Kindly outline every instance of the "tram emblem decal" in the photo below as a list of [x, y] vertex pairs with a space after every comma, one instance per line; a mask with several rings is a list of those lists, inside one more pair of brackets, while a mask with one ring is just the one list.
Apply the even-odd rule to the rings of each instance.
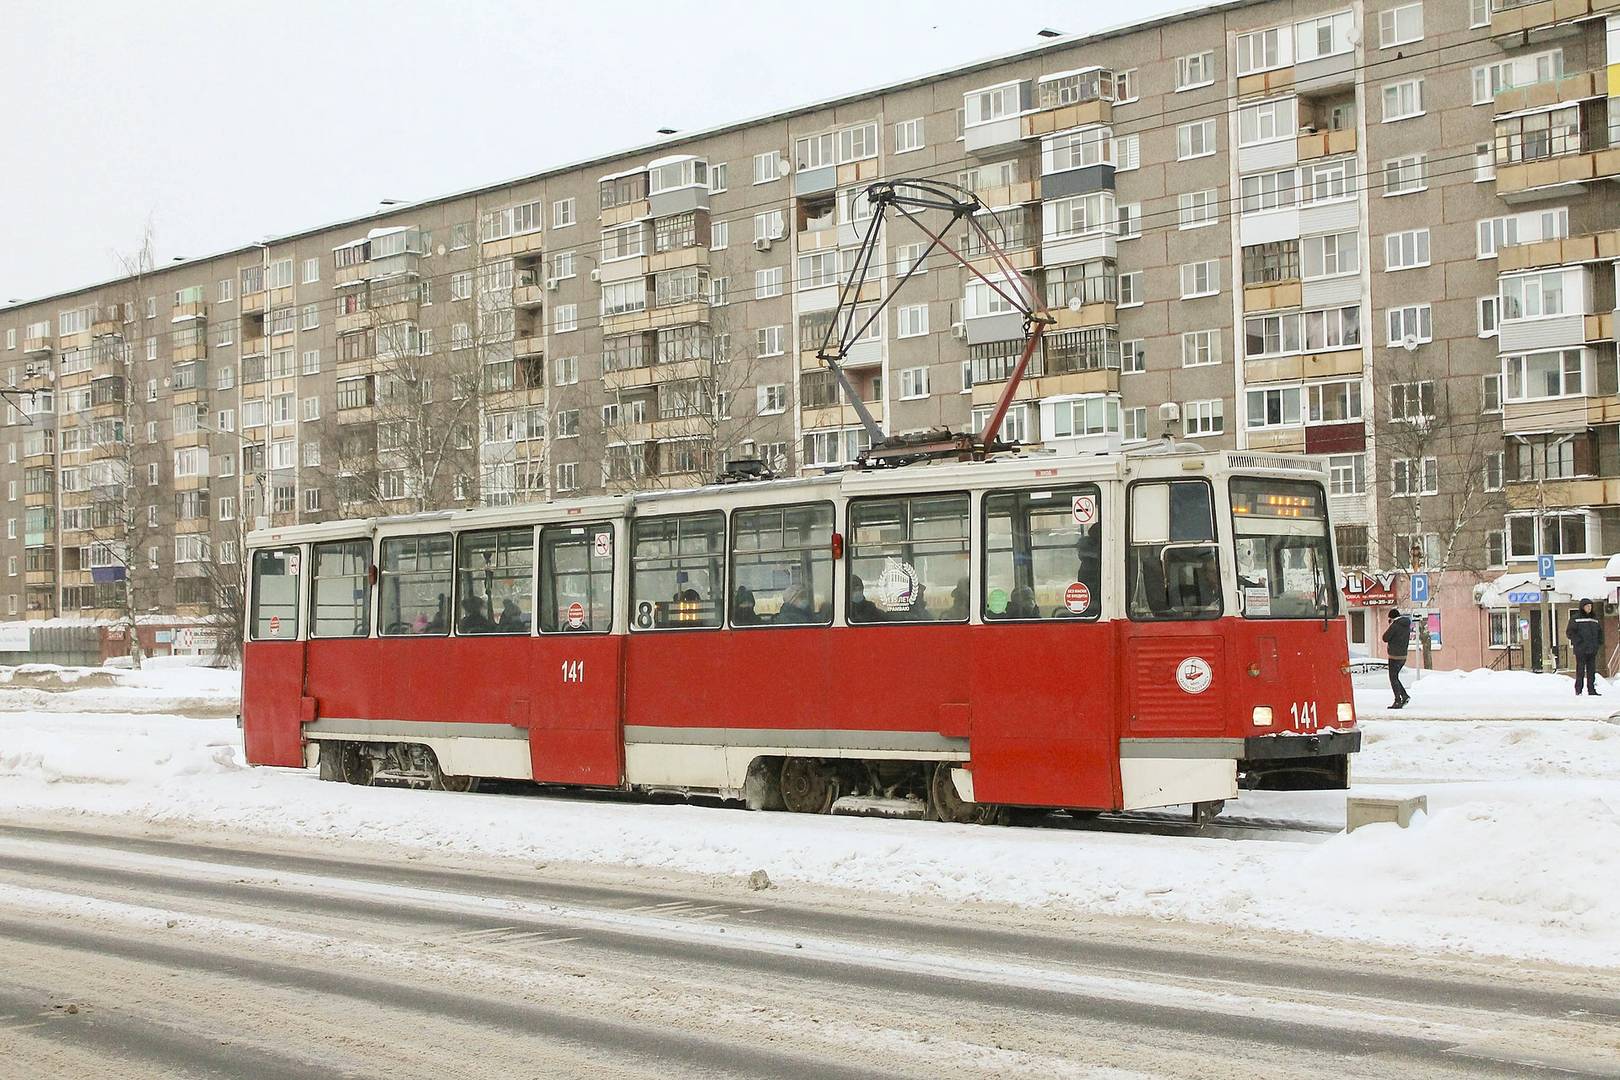
[[1191, 694], [1200, 694], [1208, 689], [1212, 681], [1212, 670], [1210, 664], [1203, 658], [1194, 656], [1184, 659], [1177, 665], [1176, 680], [1179, 687], [1185, 692]]
[[910, 610], [918, 597], [919, 581], [914, 569], [897, 557], [889, 556], [886, 560], [885, 566], [879, 578], [877, 604], [884, 611], [894, 612]]

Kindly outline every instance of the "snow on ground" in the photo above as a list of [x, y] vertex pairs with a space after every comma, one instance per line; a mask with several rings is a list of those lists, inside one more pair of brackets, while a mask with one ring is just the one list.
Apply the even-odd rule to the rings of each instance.
[[44, 713], [69, 711], [174, 714], [197, 716], [235, 716], [239, 697], [241, 676], [239, 671], [166, 661], [186, 658], [155, 658], [136, 671], [126, 667], [87, 668], [40, 664], [0, 667], [0, 712]]
[[1355, 692], [1358, 716], [1365, 718], [1402, 716], [1441, 719], [1590, 719], [1595, 720], [1620, 719], [1620, 683], [1598, 678], [1599, 697], [1574, 694], [1574, 680], [1566, 675], [1484, 669], [1465, 671], [1413, 671], [1409, 666], [1402, 675], [1412, 701], [1404, 710], [1390, 710], [1392, 695], [1385, 671], [1356, 675]]
[[[1358, 791], [1428, 796], [1430, 812], [1407, 831], [1380, 825], [1330, 837], [1302, 834], [1298, 841], [1201, 838], [1061, 829], [975, 828], [917, 822], [749, 813], [692, 806], [360, 788], [320, 782], [308, 771], [245, 768], [234, 721], [82, 709], [79, 692], [55, 691], [59, 712], [25, 712], [8, 698], [33, 691], [0, 681], [0, 817], [107, 815], [183, 828], [242, 830], [264, 835], [562, 862], [617, 865], [738, 877], [764, 868], [775, 881], [1051, 908], [1063, 912], [1128, 915], [1304, 932], [1396, 945], [1620, 967], [1620, 779], [1620, 725], [1596, 721], [1438, 722], [1407, 719], [1366, 722], [1367, 752], [1355, 763]], [[1343, 825], [1343, 793], [1245, 793], [1228, 813]], [[151, 692], [176, 692], [162, 669], [96, 692], [143, 704]], [[174, 683], [212, 678], [188, 671]]]

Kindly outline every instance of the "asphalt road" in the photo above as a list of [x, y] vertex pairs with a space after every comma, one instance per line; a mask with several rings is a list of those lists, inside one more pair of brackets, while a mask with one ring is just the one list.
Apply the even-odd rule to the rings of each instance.
[[1305, 1077], [1620, 1076], [1620, 994], [1603, 973], [1406, 956], [1227, 932], [1098, 920], [1078, 924], [1018, 913], [748, 890], [735, 882], [673, 881], [509, 865], [492, 872], [451, 854], [390, 861], [257, 846], [226, 837], [164, 839], [0, 825], [0, 1077], [309, 1077], [758, 1077]]

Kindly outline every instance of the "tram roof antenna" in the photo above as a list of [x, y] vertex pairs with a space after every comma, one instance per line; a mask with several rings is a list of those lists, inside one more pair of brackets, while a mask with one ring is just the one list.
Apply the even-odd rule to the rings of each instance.
[[[839, 295], [832, 319], [816, 356], [825, 363], [871, 439], [872, 447], [860, 456], [862, 465], [895, 465], [943, 455], [979, 459], [998, 447], [1001, 425], [1044, 332], [1055, 321], [1038, 292], [1017, 269], [977, 217], [984, 212], [999, 223], [999, 219], [973, 192], [954, 184], [926, 178], [901, 178], [872, 184], [863, 193], [874, 209]], [[988, 423], [978, 436], [933, 432], [916, 438], [890, 437], [879, 425], [852, 386], [842, 366], [851, 348], [882, 314], [935, 250], [942, 250], [1024, 317], [1025, 346]], [[884, 220], [893, 215], [904, 219], [928, 237], [928, 244], [912, 265], [900, 272], [894, 286], [857, 325], [857, 302], [871, 270]], [[988, 276], [944, 238], [961, 221], [967, 222], [970, 238], [992, 262], [997, 280]], [[921, 212], [944, 211], [951, 216], [942, 228], [932, 229], [920, 219]]]

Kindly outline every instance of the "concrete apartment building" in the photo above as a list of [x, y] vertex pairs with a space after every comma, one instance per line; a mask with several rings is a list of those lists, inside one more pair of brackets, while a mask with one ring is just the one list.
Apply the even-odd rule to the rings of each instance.
[[[1620, 0], [1262, 0], [1219, 4], [625, 152], [0, 309], [0, 377], [21, 391], [4, 434], [0, 615], [20, 619], [202, 614], [249, 526], [703, 483], [726, 458], [761, 456], [783, 474], [839, 467], [866, 445], [856, 417], [814, 357], [869, 211], [855, 196], [877, 178], [922, 176], [970, 186], [995, 212], [994, 230], [1058, 318], [1002, 434], [1075, 453], [1172, 434], [1212, 446], [1326, 455], [1354, 640], [1376, 644], [1387, 600], [1407, 601], [1406, 570], [1437, 571], [1436, 664], [1524, 666], [1548, 639], [1538, 607], [1509, 602], [1542, 552], [1556, 555], [1561, 595], [1605, 595], [1604, 557], [1620, 548], [1620, 400], [1614, 336], [1620, 199]], [[981, 284], [936, 255], [849, 357], [855, 387], [889, 431], [981, 425], [1023, 343], [1023, 322]], [[861, 299], [875, 303], [917, 259], [924, 237], [895, 228], [883, 239], [881, 278]]]

